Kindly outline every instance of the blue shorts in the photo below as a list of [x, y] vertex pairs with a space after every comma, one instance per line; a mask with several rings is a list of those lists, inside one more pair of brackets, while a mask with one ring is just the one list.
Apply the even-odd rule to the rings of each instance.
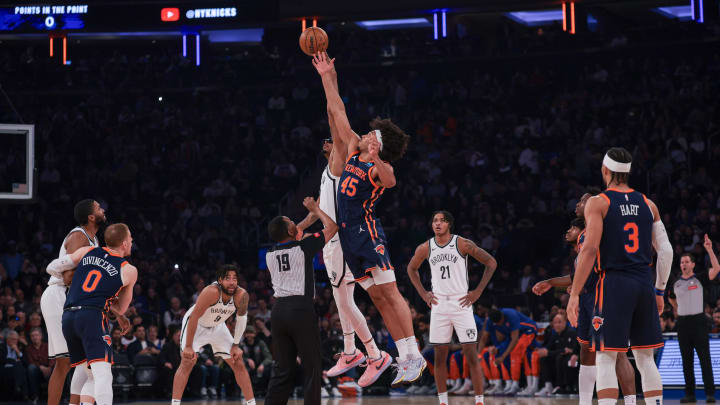
[[108, 330], [108, 326], [102, 311], [90, 308], [73, 311], [64, 311], [62, 318], [62, 324], [63, 334], [67, 342], [70, 359], [72, 368], [86, 361], [90, 364], [94, 362], [102, 361], [112, 363], [112, 357], [111, 338]]
[[579, 296], [579, 311], [577, 325], [577, 339], [580, 344], [590, 345], [592, 338], [592, 321], [595, 302], [595, 292], [594, 291], [584, 293]]
[[646, 349], [662, 347], [663, 343], [654, 288], [650, 280], [639, 280], [622, 272], [616, 271], [606, 271], [601, 273], [598, 282], [598, 298], [594, 308], [594, 314], [591, 320], [593, 341], [593, 349], [599, 351], [611, 351], [626, 352], [629, 346], [633, 349]]
[[370, 227], [365, 222], [357, 225], [351, 225], [341, 224], [339, 228], [339, 236], [344, 257], [346, 262], [354, 277], [355, 281], [361, 281], [371, 276], [370, 272], [375, 269], [386, 270], [395, 270], [391, 264], [385, 235], [382, 227], [377, 222]]

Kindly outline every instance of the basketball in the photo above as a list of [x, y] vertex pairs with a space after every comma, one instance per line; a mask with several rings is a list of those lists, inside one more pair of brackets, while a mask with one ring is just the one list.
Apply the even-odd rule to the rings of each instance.
[[328, 37], [325, 31], [318, 27], [310, 27], [303, 31], [299, 39], [299, 44], [302, 51], [307, 55], [311, 56], [318, 52], [326, 51], [328, 47]]

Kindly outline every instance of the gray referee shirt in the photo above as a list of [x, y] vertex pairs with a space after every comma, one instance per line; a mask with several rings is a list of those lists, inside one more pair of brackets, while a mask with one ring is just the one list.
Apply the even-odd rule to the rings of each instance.
[[313, 257], [325, 246], [325, 239], [323, 233], [315, 233], [299, 241], [292, 241], [276, 245], [269, 249], [266, 255], [266, 263], [271, 275], [274, 292], [274, 297], [305, 296], [313, 299], [315, 293], [314, 278]]
[[703, 313], [704, 308], [703, 301], [703, 287], [701, 282], [694, 274], [691, 277], [686, 279], [681, 277], [673, 284], [673, 291], [677, 299], [678, 315], [683, 316], [694, 315]]

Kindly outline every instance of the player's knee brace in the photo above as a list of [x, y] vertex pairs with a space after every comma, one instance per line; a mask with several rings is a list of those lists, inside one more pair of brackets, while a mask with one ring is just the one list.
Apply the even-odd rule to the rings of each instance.
[[84, 363], [79, 371], [84, 371], [81, 373], [86, 375], [85, 381], [81, 388], [80, 394], [82, 403], [89, 403], [93, 402], [89, 399], [94, 397], [94, 379], [90, 368], [88, 364]]
[[94, 395], [97, 405], [112, 405], [113, 395], [112, 385], [113, 379], [110, 363], [106, 362], [95, 362], [91, 368], [95, 383], [95, 395]]
[[602, 351], [596, 353], [597, 375], [596, 383], [598, 391], [605, 389], [618, 389], [618, 385], [615, 366], [617, 358], [617, 352], [607, 351]]
[[662, 390], [662, 383], [661, 378], [653, 357], [653, 349], [633, 349], [633, 352], [636, 364], [641, 376], [643, 391], [647, 392], [651, 391]]
[[71, 381], [70, 390], [71, 395], [81, 395], [82, 389], [88, 378], [86, 363], [75, 367]]

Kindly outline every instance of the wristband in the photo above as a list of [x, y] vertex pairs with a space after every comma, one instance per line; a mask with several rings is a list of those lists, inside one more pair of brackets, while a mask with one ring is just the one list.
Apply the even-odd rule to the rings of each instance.
[[657, 289], [656, 287], [655, 292], [656, 296], [664, 296], [665, 292], [665, 290]]

